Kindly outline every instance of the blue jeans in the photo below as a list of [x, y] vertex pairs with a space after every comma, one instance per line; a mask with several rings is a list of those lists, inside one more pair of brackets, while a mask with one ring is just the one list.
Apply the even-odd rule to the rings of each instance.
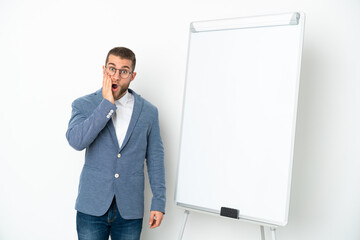
[[85, 214], [78, 211], [76, 220], [77, 226], [78, 240], [108, 240], [110, 235], [112, 240], [139, 240], [142, 228], [143, 219], [126, 220], [122, 218], [117, 208], [115, 198], [114, 199], [108, 211], [104, 215], [100, 216], [94, 216]]

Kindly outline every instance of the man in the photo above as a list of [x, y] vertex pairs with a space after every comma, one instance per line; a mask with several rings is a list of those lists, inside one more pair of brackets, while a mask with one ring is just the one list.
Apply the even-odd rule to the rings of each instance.
[[76, 201], [78, 238], [82, 240], [107, 240], [110, 234], [112, 240], [132, 240], [139, 239], [142, 227], [142, 220], [144, 212], [144, 163], [146, 159], [150, 183], [153, 195], [149, 222], [150, 228], [157, 228], [161, 223], [165, 209], [165, 185], [164, 152], [160, 132], [157, 108], [152, 105], [128, 87], [137, 74], [134, 72], [136, 61], [135, 55], [129, 48], [117, 47], [109, 51], [103, 70], [103, 85], [101, 89], [93, 93], [77, 99], [72, 103], [72, 114], [66, 135], [69, 144], [78, 151], [86, 148], [85, 161], [80, 178], [78, 196]]

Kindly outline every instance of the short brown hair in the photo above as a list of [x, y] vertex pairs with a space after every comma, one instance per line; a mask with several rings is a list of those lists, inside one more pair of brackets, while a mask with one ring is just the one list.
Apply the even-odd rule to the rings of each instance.
[[107, 56], [106, 59], [105, 65], [107, 65], [108, 61], [110, 55], [113, 55], [119, 57], [123, 59], [131, 60], [132, 62], [132, 71], [136, 70], [135, 69], [136, 61], [135, 53], [134, 55], [133, 51], [127, 48], [123, 47], [115, 47], [109, 51]]

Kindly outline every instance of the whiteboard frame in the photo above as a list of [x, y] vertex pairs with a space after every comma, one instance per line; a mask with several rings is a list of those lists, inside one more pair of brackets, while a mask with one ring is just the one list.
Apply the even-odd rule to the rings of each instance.
[[[294, 115], [292, 130], [291, 157], [290, 162], [289, 181], [287, 194], [286, 213], [286, 220], [283, 222], [279, 222], [263, 221], [263, 219], [259, 219], [246, 216], [247, 217], [242, 216], [240, 211], [240, 220], [257, 224], [264, 226], [285, 226], [288, 221], [289, 210], [290, 202], [292, 171], [294, 151], [296, 124], [297, 115], [298, 99], [300, 80], [301, 63], [304, 34], [305, 20], [305, 14], [302, 12], [292, 12], [290, 13], [276, 14], [257, 16], [227, 19], [193, 22], [190, 25], [186, 71], [186, 77], [184, 87], [181, 127], [180, 139], [179, 146], [178, 161], [176, 181], [175, 192], [174, 197], [175, 205], [184, 209], [219, 216], [221, 210], [216, 210], [184, 203], [177, 201], [179, 172], [181, 155], [181, 149], [184, 118], [185, 109], [186, 93], [188, 81], [188, 75], [190, 52], [191, 38], [191, 34], [202, 31], [214, 31], [231, 30], [245, 28], [257, 28], [290, 25], [300, 25], [299, 58], [297, 62], [298, 63], [296, 77], [296, 83]], [[281, 16], [292, 16], [287, 24], [281, 18]], [[274, 21], [258, 21], [258, 19], [272, 19], [270, 18], [277, 19]], [[233, 24], [237, 21], [241, 23], [237, 25]]]

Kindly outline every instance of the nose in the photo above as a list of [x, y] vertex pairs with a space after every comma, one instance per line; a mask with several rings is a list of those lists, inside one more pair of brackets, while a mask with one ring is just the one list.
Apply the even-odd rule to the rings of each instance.
[[120, 70], [117, 69], [114, 75], [113, 74], [114, 79], [118, 79], [116, 80], [120, 79]]

